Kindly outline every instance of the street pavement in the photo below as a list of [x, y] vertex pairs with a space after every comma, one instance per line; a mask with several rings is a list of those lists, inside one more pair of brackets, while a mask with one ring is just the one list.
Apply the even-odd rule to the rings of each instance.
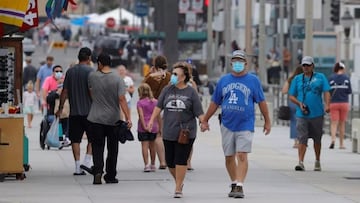
[[[351, 140], [345, 140], [346, 150], [339, 150], [337, 144], [334, 150], [327, 149], [330, 143], [330, 136], [325, 134], [323, 138], [322, 161], [322, 172], [314, 172], [314, 152], [312, 148], [312, 141], [309, 142], [309, 148], [305, 158], [306, 172], [298, 172], [293, 169], [297, 163], [297, 150], [292, 147], [293, 141], [289, 139], [289, 128], [285, 126], [273, 126], [270, 135], [264, 136], [261, 127], [256, 127], [254, 137], [252, 153], [249, 154], [249, 169], [247, 178], [244, 185], [245, 199], [239, 199], [228, 198], [227, 194], [230, 190], [230, 181], [225, 168], [225, 163], [221, 145], [220, 129], [215, 115], [210, 120], [210, 131], [204, 132], [199, 132], [194, 147], [192, 165], [195, 170], [188, 172], [185, 179], [182, 199], [173, 199], [175, 184], [167, 169], [149, 173], [144, 173], [140, 142], [136, 140], [119, 145], [118, 166], [117, 164], [119, 184], [92, 185], [92, 175], [80, 176], [73, 176], [74, 164], [71, 148], [42, 150], [39, 145], [39, 126], [42, 118], [41, 114], [36, 114], [33, 123], [33, 128], [24, 128], [29, 140], [29, 160], [31, 168], [26, 174], [27, 178], [21, 181], [11, 177], [0, 183], [0, 203], [27, 202], [35, 203], [50, 202], [103, 203], [114, 202], [135, 203], [168, 202], [205, 203], [232, 202], [238, 201], [253, 203], [274, 202], [278, 203], [297, 202], [322, 202], [333, 203], [360, 202], [360, 178], [360, 161], [360, 154], [351, 153]], [[55, 56], [55, 63], [63, 62], [65, 66], [76, 59], [77, 49], [69, 49], [64, 56], [62, 50], [54, 50], [50, 53]], [[137, 116], [136, 109], [132, 108], [133, 132], [137, 138], [136, 130]], [[33, 55], [35, 63], [45, 58], [46, 54], [38, 52]], [[81, 148], [82, 161], [85, 152], [86, 140], [84, 138]], [[135, 95], [133, 103], [133, 107], [137, 99]], [[141, 80], [137, 77], [137, 83]]]
[[[306, 172], [294, 172], [294, 167], [297, 162], [297, 150], [292, 148], [293, 141], [289, 139], [289, 128], [284, 126], [274, 126], [270, 135], [264, 136], [261, 126], [256, 128], [252, 152], [249, 156], [249, 171], [244, 187], [245, 199], [237, 200], [227, 197], [230, 181], [225, 169], [218, 123], [215, 115], [210, 121], [210, 131], [203, 133], [199, 132], [194, 148], [192, 164], [195, 170], [187, 173], [183, 191], [185, 196], [181, 199], [176, 199], [172, 197], [174, 190], [174, 182], [167, 170], [159, 170], [149, 173], [144, 173], [140, 142], [136, 140], [119, 145], [118, 172], [119, 184], [92, 185], [92, 175], [80, 176], [73, 176], [74, 164], [71, 148], [43, 150], [39, 148], [39, 125], [42, 115], [36, 114], [32, 129], [24, 128], [30, 141], [29, 153], [31, 169], [26, 173], [27, 179], [20, 181], [10, 177], [0, 184], [0, 202], [74, 202], [78, 203], [99, 202], [124, 202], [128, 203], [147, 202], [232, 202], [236, 201], [247, 202], [328, 202], [360, 202], [360, 180], [351, 180], [346, 178], [360, 177], [360, 155], [351, 152], [351, 140], [345, 140], [347, 150], [336, 149], [331, 150], [327, 148], [331, 138], [327, 134], [323, 137], [322, 164], [322, 172], [313, 172], [314, 160], [314, 153], [312, 149], [308, 150], [305, 162]], [[137, 120], [136, 110], [132, 108], [132, 118], [135, 125]], [[82, 159], [85, 151], [86, 138], [82, 144]], [[131, 129], [136, 137], [136, 125]]]

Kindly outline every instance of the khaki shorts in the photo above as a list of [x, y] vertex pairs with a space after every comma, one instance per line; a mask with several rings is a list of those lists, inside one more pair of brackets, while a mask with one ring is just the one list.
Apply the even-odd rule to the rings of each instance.
[[221, 125], [222, 143], [223, 150], [225, 156], [231, 156], [236, 154], [236, 152], [241, 152], [250, 153], [252, 148], [253, 132], [249, 131], [240, 131], [234, 132], [225, 127], [225, 126]]

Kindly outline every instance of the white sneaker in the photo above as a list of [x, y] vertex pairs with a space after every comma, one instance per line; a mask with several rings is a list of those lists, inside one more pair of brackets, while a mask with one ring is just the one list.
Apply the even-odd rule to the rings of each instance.
[[64, 147], [68, 147], [71, 146], [71, 141], [67, 138], [66, 137], [62, 144]]
[[145, 165], [144, 172], [150, 172], [151, 170], [151, 169], [150, 165], [147, 165], [146, 167]]

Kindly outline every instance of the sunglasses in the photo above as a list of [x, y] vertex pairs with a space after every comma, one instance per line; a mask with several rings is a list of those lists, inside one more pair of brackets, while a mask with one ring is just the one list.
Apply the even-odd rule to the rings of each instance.
[[62, 71], [55, 71], [56, 73], [59, 72], [64, 72]]
[[301, 66], [306, 67], [310, 67], [312, 65], [310, 64], [304, 64]]

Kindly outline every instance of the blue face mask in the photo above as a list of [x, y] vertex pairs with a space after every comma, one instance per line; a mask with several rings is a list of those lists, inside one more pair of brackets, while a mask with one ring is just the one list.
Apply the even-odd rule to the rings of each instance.
[[178, 77], [174, 75], [171, 75], [170, 82], [172, 85], [177, 85], [178, 81]]
[[63, 75], [61, 72], [56, 72], [55, 75], [56, 80], [57, 79], [61, 79]]
[[237, 73], [238, 73], [242, 72], [245, 68], [245, 63], [241, 62], [233, 62], [233, 71]]

